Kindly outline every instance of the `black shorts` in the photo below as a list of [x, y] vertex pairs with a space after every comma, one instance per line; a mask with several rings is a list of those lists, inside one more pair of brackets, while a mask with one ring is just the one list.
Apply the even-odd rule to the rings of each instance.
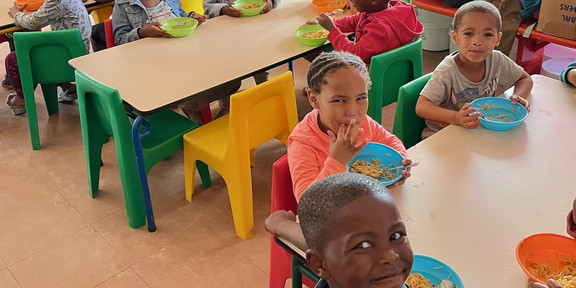
[[105, 23], [101, 22], [92, 26], [92, 30], [91, 37], [92, 42], [96, 44], [106, 45], [106, 38], [104, 24]]

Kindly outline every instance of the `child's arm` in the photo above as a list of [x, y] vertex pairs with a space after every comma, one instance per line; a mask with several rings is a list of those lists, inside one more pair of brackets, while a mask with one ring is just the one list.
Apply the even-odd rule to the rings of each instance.
[[549, 279], [546, 284], [546, 285], [543, 284], [530, 281], [528, 287], [531, 288], [563, 288], [563, 286], [557, 282], [552, 279]]
[[573, 204], [573, 209], [568, 213], [567, 220], [567, 233], [573, 237], [576, 238], [576, 199], [574, 199]]
[[[10, 14], [12, 13], [14, 7], [18, 7], [15, 3], [12, 9], [10, 9], [9, 13], [14, 19], [14, 23], [22, 28], [34, 30], [35, 29], [40, 29], [51, 24], [59, 19], [64, 11], [60, 6], [61, 5], [60, 1], [46, 0], [42, 6], [36, 11], [31, 14], [20, 12], [22, 10], [16, 10], [14, 14]], [[19, 9], [23, 9], [23, 7]]]
[[296, 222], [296, 217], [292, 211], [287, 211], [281, 210], [273, 213], [265, 219], [265, 229], [270, 233], [271, 233], [275, 236], [280, 237], [290, 242], [303, 251], [307, 251], [307, 246], [303, 235], [300, 226], [300, 224]]
[[445, 123], [457, 125], [470, 129], [478, 128], [480, 124], [479, 113], [476, 113], [478, 109], [470, 108], [470, 103], [465, 103], [459, 111], [455, 111], [443, 108], [435, 104], [423, 95], [419, 96], [415, 109], [417, 115], [425, 119]]
[[527, 100], [533, 86], [533, 81], [528, 73], [524, 71], [521, 77], [516, 81], [513, 94], [510, 98], [514, 104], [519, 103], [527, 108], [528, 112], [530, 109], [530, 104], [528, 100]]
[[561, 73], [560, 80], [573, 87], [576, 86], [576, 61], [572, 63]]
[[222, 15], [226, 15], [234, 17], [241, 17], [242, 13], [239, 10], [232, 7], [232, 1], [222, 0], [203, 0], [203, 6], [205, 15], [207, 15], [211, 18], [216, 17]]

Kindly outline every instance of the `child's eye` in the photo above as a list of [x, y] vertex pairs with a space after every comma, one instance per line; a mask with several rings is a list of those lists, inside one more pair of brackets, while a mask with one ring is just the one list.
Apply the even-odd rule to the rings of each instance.
[[485, 37], [492, 37], [495, 36], [491, 33], [487, 33], [486, 32]]
[[342, 99], [336, 99], [331, 101], [333, 102], [331, 103], [341, 103], [346, 102]]
[[358, 101], [366, 100], [368, 98], [365, 96], [361, 96], [356, 99]]
[[466, 36], [472, 36], [472, 32], [464, 32], [463, 35]]
[[398, 240], [399, 239], [404, 236], [406, 236], [406, 234], [404, 234], [406, 233], [397, 232], [393, 233], [390, 237], [390, 241]]
[[356, 249], [363, 249], [371, 247], [372, 245], [366, 241], [363, 241], [359, 243], [353, 248]]

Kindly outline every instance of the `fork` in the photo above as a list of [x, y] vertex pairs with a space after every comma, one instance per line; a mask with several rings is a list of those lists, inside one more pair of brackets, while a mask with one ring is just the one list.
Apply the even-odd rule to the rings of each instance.
[[419, 165], [419, 162], [412, 162], [411, 164], [404, 166], [404, 165], [392, 167], [388, 168], [390, 167], [383, 167], [388, 170], [388, 171], [393, 170], [404, 168], [410, 167], [414, 167]]

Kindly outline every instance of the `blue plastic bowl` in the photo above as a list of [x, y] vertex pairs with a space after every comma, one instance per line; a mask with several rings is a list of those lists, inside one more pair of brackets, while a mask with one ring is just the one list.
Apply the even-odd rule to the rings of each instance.
[[512, 104], [512, 101], [506, 98], [494, 97], [485, 97], [476, 99], [471, 102], [471, 108], [476, 108], [481, 113], [480, 122], [481, 126], [491, 130], [502, 131], [509, 130], [521, 124], [528, 116], [528, 111], [522, 104]]
[[[380, 159], [380, 164], [384, 167], [394, 167], [402, 165], [403, 156], [398, 152], [392, 148], [386, 145], [374, 142], [370, 142], [361, 150], [357, 154], [347, 165], [349, 172], [352, 163], [358, 160], [363, 160], [372, 163], [373, 159]], [[383, 177], [377, 179], [385, 186], [391, 185], [401, 179], [402, 177], [401, 171], [407, 168], [401, 168], [394, 171], [389, 171], [396, 174], [394, 179], [390, 179]]]
[[463, 288], [464, 284], [456, 272], [449, 266], [445, 263], [433, 257], [425, 255], [419, 254], [415, 254], [412, 268], [411, 273], [420, 273], [431, 282], [435, 286], [440, 284], [442, 280], [449, 280], [458, 288]]

